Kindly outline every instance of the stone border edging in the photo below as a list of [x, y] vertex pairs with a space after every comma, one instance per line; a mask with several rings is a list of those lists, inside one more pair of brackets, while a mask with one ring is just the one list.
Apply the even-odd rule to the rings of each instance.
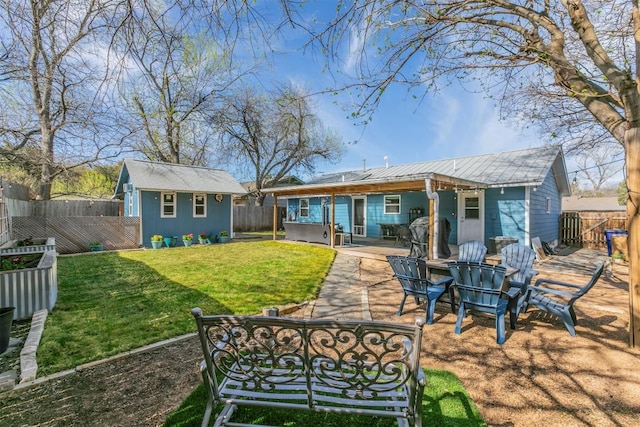
[[197, 333], [194, 332], [155, 343], [124, 352], [107, 358], [79, 365], [72, 369], [55, 373], [47, 376], [26, 381], [22, 381], [11, 390], [18, 391], [56, 379], [62, 378], [75, 373], [85, 370], [110, 362], [122, 359], [127, 357], [133, 355], [154, 349], [166, 345], [171, 344], [197, 336]]

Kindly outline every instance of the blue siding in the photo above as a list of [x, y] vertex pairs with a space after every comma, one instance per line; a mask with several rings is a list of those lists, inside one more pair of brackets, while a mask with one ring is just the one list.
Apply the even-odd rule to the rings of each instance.
[[[545, 242], [549, 242], [559, 238], [559, 220], [561, 213], [561, 208], [562, 197], [558, 190], [554, 176], [551, 171], [545, 179], [542, 185], [537, 188], [537, 191], [530, 190], [530, 218], [531, 238], [538, 237]], [[546, 212], [547, 198], [551, 200], [551, 209], [549, 213]]]
[[161, 193], [154, 191], [142, 191], [142, 213], [141, 217], [143, 245], [150, 248], [150, 237], [155, 234], [166, 236], [178, 236], [179, 241], [183, 234], [193, 233], [196, 240], [197, 235], [204, 232], [213, 235], [218, 235], [222, 230], [231, 233], [231, 195], [224, 194], [222, 202], [217, 202], [213, 194], [207, 194], [207, 218], [193, 218], [193, 193], [176, 193], [176, 218], [160, 218], [161, 200]]
[[[451, 230], [449, 238], [449, 243], [454, 244], [457, 242], [457, 194], [452, 190], [442, 190], [438, 191], [439, 199], [439, 218], [442, 222], [445, 218], [450, 222]], [[425, 210], [426, 213], [429, 210]]]
[[504, 188], [504, 194], [500, 194], [500, 189], [487, 189], [485, 192], [485, 245], [488, 245], [490, 237], [503, 236], [507, 236], [517, 238], [520, 243], [525, 243], [525, 192], [524, 187]]

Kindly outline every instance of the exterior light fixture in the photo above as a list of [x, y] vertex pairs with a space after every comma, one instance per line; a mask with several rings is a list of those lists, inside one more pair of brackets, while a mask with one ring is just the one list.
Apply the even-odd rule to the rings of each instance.
[[501, 193], [503, 196], [504, 192], [504, 187], [502, 187], [500, 191], [500, 195]]

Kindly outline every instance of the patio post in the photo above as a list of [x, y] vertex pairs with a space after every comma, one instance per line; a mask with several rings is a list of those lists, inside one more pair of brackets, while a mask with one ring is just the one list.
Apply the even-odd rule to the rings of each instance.
[[277, 238], [278, 212], [278, 201], [276, 193], [272, 193], [274, 200], [273, 215], [272, 240], [276, 240]]

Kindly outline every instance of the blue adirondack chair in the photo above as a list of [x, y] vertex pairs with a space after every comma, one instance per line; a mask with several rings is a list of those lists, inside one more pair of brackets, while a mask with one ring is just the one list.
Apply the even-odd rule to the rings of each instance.
[[528, 293], [523, 307], [525, 311], [532, 305], [543, 311], [560, 317], [571, 336], [576, 336], [575, 327], [578, 323], [573, 306], [578, 299], [584, 295], [593, 287], [600, 277], [604, 268], [605, 262], [603, 261], [595, 270], [589, 282], [582, 286], [543, 278], [536, 281], [534, 285], [528, 287]]
[[413, 296], [416, 304], [420, 304], [423, 298], [426, 304], [426, 324], [432, 324], [435, 310], [435, 305], [438, 300], [448, 289], [453, 280], [451, 277], [446, 277], [436, 282], [434, 282], [427, 278], [427, 271], [425, 261], [421, 258], [402, 256], [394, 256], [390, 255], [386, 257], [396, 277], [401, 285], [404, 293], [397, 315], [401, 316], [405, 302], [408, 296]]
[[462, 243], [459, 247], [458, 261], [483, 262], [487, 252], [487, 248], [482, 242], [478, 241], [467, 241], [469, 242]]
[[520, 291], [516, 288], [511, 288], [507, 293], [502, 290], [505, 278], [506, 267], [502, 266], [475, 262], [460, 261], [448, 263], [448, 267], [455, 283], [452, 285], [458, 294], [459, 300], [459, 307], [455, 330], [455, 334], [460, 334], [463, 320], [468, 309], [493, 314], [497, 317], [495, 323], [498, 344], [503, 344], [505, 340], [505, 311], [510, 310], [510, 323], [511, 329], [515, 329], [517, 317], [515, 301]]
[[532, 269], [533, 263], [536, 258], [536, 254], [534, 250], [529, 247], [517, 243], [513, 243], [501, 249], [501, 264], [512, 267], [517, 268], [518, 272], [513, 275], [509, 278], [509, 286], [518, 288], [521, 292], [517, 306], [519, 312], [522, 307], [527, 296], [527, 288], [530, 284], [532, 277], [538, 274], [538, 271]]

